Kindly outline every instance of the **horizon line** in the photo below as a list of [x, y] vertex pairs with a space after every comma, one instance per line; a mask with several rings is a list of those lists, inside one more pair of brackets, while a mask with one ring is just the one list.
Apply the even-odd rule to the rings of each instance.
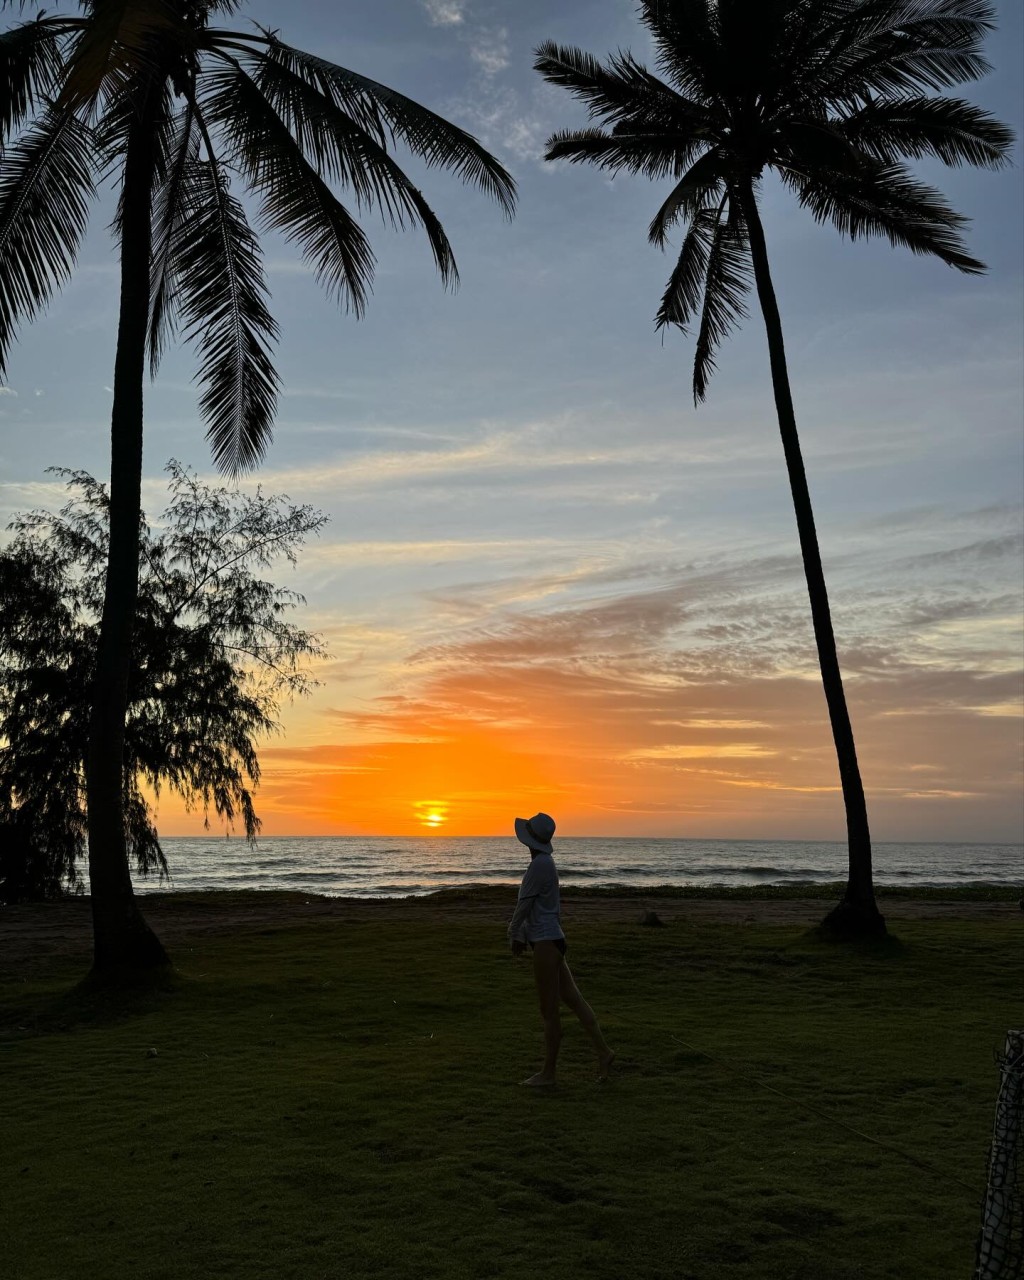
[[[687, 841], [692, 842], [720, 841], [726, 843], [745, 843], [831, 844], [846, 845], [846, 838], [715, 836], [578, 835], [562, 836], [556, 835], [553, 841], [568, 840]], [[436, 840], [502, 840], [517, 841], [514, 833], [445, 835], [435, 832], [404, 834], [385, 833], [362, 833], [276, 834], [256, 837], [255, 844], [270, 840], [340, 839], [401, 840], [415, 839]], [[897, 839], [880, 838], [872, 841], [872, 847], [891, 844], [991, 845], [1024, 849], [1024, 835], [1015, 839], [991, 839], [955, 840], [931, 838]], [[246, 836], [233, 832], [202, 834], [171, 834], [158, 836], [162, 840], [239, 840], [246, 842]]]

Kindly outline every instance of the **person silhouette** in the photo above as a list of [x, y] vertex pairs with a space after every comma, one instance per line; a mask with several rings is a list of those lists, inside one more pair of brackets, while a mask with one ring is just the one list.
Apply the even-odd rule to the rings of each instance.
[[598, 1059], [598, 1079], [606, 1080], [616, 1055], [605, 1040], [594, 1012], [577, 988], [566, 959], [567, 943], [561, 927], [558, 873], [554, 862], [552, 841], [556, 827], [554, 820], [546, 813], [537, 813], [531, 819], [515, 818], [516, 837], [531, 850], [531, 860], [521, 884], [516, 907], [507, 931], [513, 957], [523, 956], [528, 945], [532, 949], [534, 974], [544, 1032], [545, 1057], [543, 1069], [522, 1083], [534, 1087], [555, 1086], [557, 1061], [562, 1036], [560, 1002], [573, 1011], [592, 1042]]

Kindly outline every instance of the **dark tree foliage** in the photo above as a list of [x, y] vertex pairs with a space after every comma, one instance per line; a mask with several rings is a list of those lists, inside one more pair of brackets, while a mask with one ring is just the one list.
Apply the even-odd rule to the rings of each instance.
[[970, 274], [985, 270], [961, 243], [964, 220], [936, 190], [917, 179], [904, 161], [930, 156], [950, 165], [1005, 165], [1014, 135], [988, 113], [959, 98], [936, 96], [934, 91], [974, 79], [989, 70], [979, 45], [994, 21], [988, 0], [639, 0], [639, 15], [653, 43], [658, 76], [625, 51], [602, 62], [580, 49], [547, 42], [537, 50], [536, 68], [548, 82], [564, 88], [587, 106], [593, 127], [560, 131], [549, 139], [546, 159], [593, 164], [613, 173], [626, 172], [673, 184], [647, 231], [651, 242], [664, 249], [677, 225], [684, 228], [681, 247], [656, 316], [656, 325], [695, 332], [693, 399], [704, 401], [720, 345], [745, 315], [751, 289], [755, 289], [766, 327], [777, 411], [803, 557], [817, 649], [839, 767], [848, 827], [849, 873], [846, 894], [824, 924], [838, 933], [884, 932], [884, 922], [875, 905], [867, 809], [838, 660], [810, 497], [796, 426], [781, 325], [758, 203], [765, 172], [773, 172], [818, 222], [829, 222], [850, 238], [876, 236]]
[[[170, 462], [170, 503], [157, 525], [141, 524], [142, 572], [132, 644], [124, 777], [125, 837], [138, 872], [168, 874], [148, 796], [166, 788], [254, 841], [261, 825], [252, 801], [260, 775], [257, 741], [276, 731], [280, 699], [306, 693], [313, 683], [308, 662], [324, 655], [320, 640], [288, 619], [302, 597], [265, 579], [261, 572], [282, 558], [294, 564], [299, 546], [326, 523], [318, 511], [257, 492], [254, 497], [204, 484], [187, 467]], [[83, 887], [79, 867], [86, 845], [84, 764], [88, 741], [89, 703], [107, 550], [109, 498], [105, 487], [86, 473], [57, 469], [71, 496], [58, 514], [39, 510], [17, 518], [10, 527], [16, 537], [0, 554], [0, 849], [0, 901], [47, 897]]]

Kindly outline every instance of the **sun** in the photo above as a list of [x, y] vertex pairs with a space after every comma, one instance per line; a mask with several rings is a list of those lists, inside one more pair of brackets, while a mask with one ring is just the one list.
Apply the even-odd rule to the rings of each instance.
[[429, 831], [435, 831], [442, 827], [448, 820], [450, 806], [447, 802], [432, 800], [414, 802], [414, 811], [417, 821]]

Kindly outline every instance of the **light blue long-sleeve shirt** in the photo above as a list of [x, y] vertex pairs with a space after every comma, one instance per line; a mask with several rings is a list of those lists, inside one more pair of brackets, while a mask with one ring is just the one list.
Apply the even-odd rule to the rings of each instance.
[[551, 854], [535, 853], [521, 883], [516, 908], [508, 928], [509, 941], [533, 942], [564, 939], [560, 923], [560, 899], [558, 874]]

